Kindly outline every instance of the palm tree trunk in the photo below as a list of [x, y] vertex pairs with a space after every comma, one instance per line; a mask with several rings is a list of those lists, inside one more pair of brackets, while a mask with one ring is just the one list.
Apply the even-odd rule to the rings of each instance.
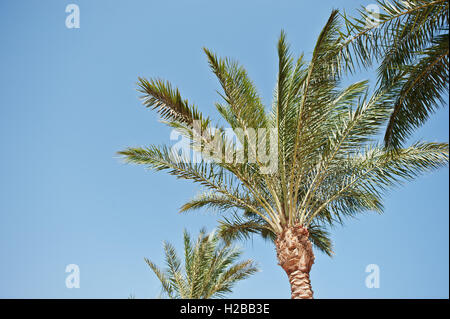
[[308, 238], [309, 236], [308, 230], [301, 225], [296, 225], [284, 228], [282, 232], [277, 237], [275, 241], [278, 261], [280, 266], [284, 269], [288, 276], [291, 287], [291, 299], [313, 299], [313, 293], [310, 282], [309, 275], [311, 267], [314, 262], [314, 256], [311, 243]]

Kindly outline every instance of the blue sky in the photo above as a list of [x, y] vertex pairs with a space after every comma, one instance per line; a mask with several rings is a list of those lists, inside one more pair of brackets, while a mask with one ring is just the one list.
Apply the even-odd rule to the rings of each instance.
[[[181, 89], [183, 96], [194, 102], [206, 113], [215, 116], [213, 103], [218, 101], [218, 84], [209, 70], [201, 47], [206, 46], [221, 55], [235, 57], [246, 67], [266, 102], [270, 103], [276, 77], [277, 63], [275, 45], [281, 29], [286, 31], [294, 52], [310, 54], [315, 40], [333, 8], [352, 10], [360, 4], [368, 4], [372, 1], [205, 1], [113, 1], [12, 0], [0, 2], [0, 146], [0, 298], [125, 298], [132, 293], [138, 298], [155, 298], [160, 290], [158, 281], [144, 262], [146, 256], [159, 265], [163, 262], [162, 241], [167, 240], [181, 248], [183, 227], [195, 234], [203, 225], [212, 230], [219, 216], [204, 211], [180, 215], [176, 210], [200, 190], [197, 186], [168, 175], [121, 163], [114, 153], [128, 146], [169, 143], [169, 130], [159, 123], [156, 114], [142, 107], [135, 89], [138, 76], [167, 78]], [[449, 298], [449, 226], [448, 167], [393, 190], [385, 199], [385, 215], [369, 213], [332, 230], [336, 256], [330, 258], [318, 252], [310, 275], [316, 298]], [[289, 298], [291, 293], [286, 275], [277, 264], [273, 246], [257, 238], [242, 244], [246, 256], [258, 261], [262, 272], [237, 285], [230, 298]], [[448, 141], [448, 106], [435, 115], [411, 140]], [[80, 29], [67, 29], [65, 7], [71, 3], [79, 5], [81, 17]], [[80, 289], [67, 289], [65, 268], [69, 263], [80, 266]], [[365, 285], [367, 264], [377, 264], [380, 268], [380, 289], [368, 289]], [[374, 78], [369, 73], [356, 74], [357, 79]]]

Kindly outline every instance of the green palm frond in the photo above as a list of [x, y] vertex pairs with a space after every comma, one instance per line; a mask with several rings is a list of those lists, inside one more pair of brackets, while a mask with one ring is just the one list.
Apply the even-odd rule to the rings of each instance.
[[404, 67], [403, 88], [397, 99], [393, 112], [386, 130], [385, 139], [386, 144], [392, 147], [396, 148], [400, 147], [401, 143], [417, 128], [428, 119], [431, 114], [438, 108], [445, 104], [444, 99], [445, 93], [448, 93], [449, 73], [449, 36], [448, 34], [435, 37], [434, 45], [424, 51], [424, 56], [416, 65]]
[[267, 213], [260, 211], [249, 202], [253, 201], [249, 191], [241, 191], [243, 187], [234, 176], [214, 162], [209, 162], [201, 161], [198, 163], [193, 163], [188, 159], [179, 154], [170, 150], [166, 146], [160, 147], [153, 146], [146, 148], [129, 148], [118, 153], [124, 155], [127, 162], [147, 165], [151, 168], [157, 170], [168, 170], [169, 174], [176, 176], [178, 178], [191, 180], [213, 191], [217, 192], [225, 197], [236, 206], [245, 208], [253, 211], [270, 224], [273, 225]]
[[342, 33], [343, 45], [340, 54], [348, 69], [354, 70], [356, 65], [368, 68], [375, 61], [379, 63], [378, 73], [379, 88], [384, 89], [394, 84], [398, 81], [403, 85], [398, 97], [385, 134], [385, 145], [391, 148], [399, 148], [411, 134], [413, 130], [423, 124], [435, 110], [442, 106], [444, 96], [448, 94], [449, 70], [449, 61], [448, 34], [449, 0], [378, 0], [376, 4], [381, 10], [378, 17], [364, 9], [360, 10], [360, 18], [349, 19], [344, 15], [348, 32]]
[[325, 253], [329, 256], [332, 256], [334, 253], [332, 249], [332, 243], [330, 239], [330, 235], [328, 231], [325, 230], [322, 226], [315, 224], [316, 225], [311, 225], [308, 229], [309, 233], [309, 237], [312, 243], [316, 248]]
[[[399, 184], [403, 181], [411, 180], [421, 174], [448, 165], [449, 148], [447, 143], [416, 143], [409, 148], [387, 151], [378, 146], [372, 147], [368, 147], [361, 153], [353, 156], [346, 161], [347, 167], [343, 167], [343, 171], [347, 171], [347, 174], [341, 173], [338, 177], [340, 181], [336, 180], [327, 184], [327, 199], [319, 208], [315, 208], [313, 212], [308, 214], [308, 222], [311, 222], [320, 211], [332, 203], [336, 201], [347, 192], [358, 192], [362, 191], [378, 201], [378, 199], [384, 191], [392, 187]], [[334, 214], [342, 212], [342, 208]], [[369, 205], [372, 201], [368, 201]]]
[[348, 58], [349, 64], [345, 66], [352, 69], [357, 65], [370, 66], [374, 60], [383, 61], [382, 74], [389, 76], [389, 72], [393, 72], [397, 65], [403, 65], [414, 59], [417, 53], [427, 47], [432, 38], [448, 28], [448, 18], [449, 0], [377, 0], [376, 4], [381, 12], [371, 12], [364, 8], [359, 10], [360, 18], [350, 18], [343, 14], [347, 29], [345, 33], [340, 33], [345, 40], [342, 50]]
[[194, 121], [201, 121], [203, 127], [207, 127], [209, 123], [209, 118], [205, 118], [198, 110], [196, 106], [190, 105], [188, 101], [182, 98], [178, 89], [174, 89], [169, 82], [158, 79], [152, 79], [148, 80], [143, 78], [139, 78], [138, 87], [139, 87], [138, 91], [142, 93], [141, 99], [142, 99], [144, 106], [156, 109], [160, 115], [162, 119], [170, 120], [192, 125]]
[[248, 215], [241, 216], [237, 214], [234, 214], [230, 217], [224, 217], [223, 220], [219, 221], [219, 230], [218, 234], [228, 243], [230, 243], [236, 240], [245, 240], [250, 238], [252, 234], [257, 234], [261, 235], [264, 239], [272, 239], [273, 232], [268, 224], [263, 221], [253, 218], [249, 218]]
[[204, 51], [207, 56], [211, 69], [218, 79], [224, 92], [223, 98], [226, 104], [219, 107], [219, 111], [223, 114], [229, 114], [225, 118], [232, 127], [253, 128], [266, 127], [266, 117], [265, 110], [257, 91], [252, 82], [249, 78], [245, 69], [236, 62], [230, 59], [221, 59], [204, 47]]
[[258, 271], [254, 265], [252, 261], [249, 260], [232, 266], [222, 273], [218, 277], [217, 283], [213, 286], [211, 290], [211, 294], [214, 294], [223, 297], [227, 294], [231, 292], [234, 282], [242, 280], [247, 278]]
[[258, 271], [258, 269], [252, 260], [237, 261], [242, 256], [242, 251], [225, 243], [214, 233], [206, 234], [206, 230], [202, 229], [199, 234], [194, 242], [185, 230], [183, 235], [184, 245], [184, 268], [172, 245], [165, 243], [164, 246], [166, 263], [166, 267], [165, 271], [161, 270], [157, 266], [147, 259], [145, 261], [153, 271], [161, 283], [163, 295], [173, 299], [193, 299], [222, 298], [232, 292], [232, 288], [240, 281], [247, 278]]
[[145, 261], [155, 274], [159, 280], [162, 286], [162, 290], [163, 294], [167, 294], [167, 295], [170, 299], [174, 299], [176, 294], [178, 295], [177, 290], [174, 285], [173, 287], [171, 280], [169, 280], [168, 276], [152, 262], [146, 258], [145, 257]]

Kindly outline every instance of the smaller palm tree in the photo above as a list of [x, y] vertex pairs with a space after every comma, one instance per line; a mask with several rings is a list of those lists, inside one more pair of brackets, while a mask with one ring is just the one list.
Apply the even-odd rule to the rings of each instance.
[[242, 254], [242, 251], [225, 243], [213, 232], [207, 235], [203, 228], [199, 234], [195, 242], [192, 241], [190, 235], [184, 230], [184, 256], [185, 260], [183, 269], [179, 258], [176, 253], [175, 249], [170, 243], [164, 242], [165, 257], [167, 268], [164, 272], [152, 262], [145, 257], [145, 260], [161, 282], [162, 288], [162, 295], [172, 299], [196, 299], [221, 298], [232, 291], [233, 286], [239, 281], [247, 278], [259, 270], [251, 259], [240, 262], [236, 262]]

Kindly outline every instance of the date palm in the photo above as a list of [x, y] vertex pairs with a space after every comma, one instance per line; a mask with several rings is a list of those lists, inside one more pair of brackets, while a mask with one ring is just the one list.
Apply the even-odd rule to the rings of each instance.
[[231, 292], [232, 287], [238, 282], [247, 278], [259, 270], [251, 260], [247, 260], [240, 262], [236, 262], [243, 253], [238, 249], [225, 243], [214, 233], [207, 234], [202, 229], [195, 242], [193, 242], [189, 234], [184, 230], [184, 269], [182, 269], [181, 261], [177, 255], [175, 249], [170, 243], [164, 242], [165, 259], [167, 267], [165, 271], [162, 270], [152, 262], [146, 258], [146, 262], [161, 282], [163, 295], [173, 299], [177, 298], [186, 299], [201, 299], [222, 297]]
[[380, 88], [390, 86], [393, 81], [401, 81], [402, 85], [399, 93], [385, 133], [385, 145], [392, 148], [399, 147], [410, 135], [413, 130], [425, 122], [434, 111], [445, 103], [444, 97], [448, 95], [449, 73], [449, 0], [377, 0], [377, 6], [381, 12], [369, 12], [364, 9], [360, 11], [360, 18], [352, 19], [346, 17], [347, 32], [346, 39], [342, 48], [350, 67], [357, 63], [365, 67], [371, 66], [373, 61], [379, 62], [378, 77]]
[[[165, 123], [191, 140], [189, 147], [202, 157], [202, 161], [191, 161], [187, 156], [166, 146], [132, 147], [120, 152], [128, 162], [146, 165], [156, 170], [164, 170], [182, 179], [191, 180], [202, 185], [205, 191], [183, 205], [181, 212], [204, 207], [218, 209], [226, 214], [220, 224], [220, 235], [227, 240], [244, 239], [255, 233], [274, 241], [279, 263], [289, 277], [292, 298], [313, 298], [309, 275], [314, 260], [313, 246], [329, 255], [333, 252], [327, 230], [329, 226], [366, 211], [382, 211], [382, 194], [390, 187], [403, 181], [412, 179], [421, 173], [446, 165], [448, 161], [448, 144], [418, 142], [410, 146], [392, 151], [377, 144], [376, 137], [383, 129], [391, 113], [400, 89], [397, 85], [371, 95], [366, 80], [343, 87], [340, 82], [342, 64], [340, 58], [341, 43], [338, 12], [334, 10], [318, 38], [309, 63], [301, 55], [294, 60], [282, 31], [278, 43], [278, 77], [271, 110], [267, 110], [243, 67], [233, 60], [219, 58], [209, 50], [205, 50], [211, 69], [217, 77], [222, 88], [222, 102], [215, 104], [219, 113], [236, 134], [230, 137], [225, 127], [212, 125], [210, 120], [186, 100], [167, 82], [156, 79], [147, 80], [140, 77], [139, 83], [144, 105], [156, 109]], [[267, 160], [264, 150], [276, 155]], [[252, 154], [242, 161], [242, 151]], [[257, 139], [251, 128], [260, 128]], [[276, 130], [275, 141], [270, 140]]]

